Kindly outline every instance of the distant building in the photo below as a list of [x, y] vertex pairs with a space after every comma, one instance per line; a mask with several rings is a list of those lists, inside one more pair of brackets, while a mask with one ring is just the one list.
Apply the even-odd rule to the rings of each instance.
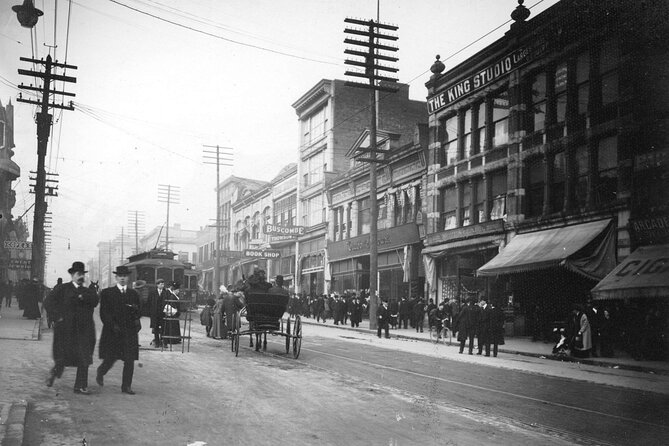
[[[168, 230], [163, 226], [158, 226], [139, 239], [140, 249], [141, 252], [148, 251], [155, 248], [162, 249], [166, 249], [166, 247], [177, 255], [176, 259], [185, 262], [194, 263], [197, 257], [197, 244], [198, 230], [183, 229], [179, 223], [174, 223]], [[129, 250], [125, 259], [132, 254]]]

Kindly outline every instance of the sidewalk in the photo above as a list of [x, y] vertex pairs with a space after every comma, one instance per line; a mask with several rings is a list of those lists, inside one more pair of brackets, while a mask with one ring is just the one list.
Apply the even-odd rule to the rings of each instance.
[[13, 302], [12, 307], [5, 307], [4, 304], [0, 310], [0, 339], [22, 340], [35, 341], [40, 340], [41, 330], [41, 320], [32, 320], [23, 318], [23, 310], [19, 310], [17, 302]]
[[[506, 337], [504, 345], [499, 345], [499, 352], [540, 358], [544, 359], [585, 364], [638, 372], [665, 375], [669, 376], [669, 362], [663, 361], [636, 361], [624, 352], [616, 351], [616, 357], [610, 358], [576, 358], [569, 356], [557, 356], [552, 354], [553, 343], [533, 342], [530, 338], [522, 337]], [[358, 328], [354, 328], [349, 325], [334, 325], [331, 319], [326, 323], [318, 322], [312, 318], [302, 317], [302, 324], [317, 325], [342, 330], [376, 334], [375, 330], [369, 330], [369, 320], [363, 320]], [[391, 338], [430, 342], [429, 330], [425, 329], [422, 333], [417, 332], [412, 328], [406, 329], [390, 329]], [[458, 348], [459, 343], [453, 337], [451, 341], [453, 348]], [[442, 342], [449, 345], [449, 338]]]

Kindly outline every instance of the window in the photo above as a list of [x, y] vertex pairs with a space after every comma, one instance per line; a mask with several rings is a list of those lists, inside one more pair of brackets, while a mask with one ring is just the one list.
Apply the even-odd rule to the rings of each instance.
[[327, 130], [328, 124], [328, 107], [326, 104], [325, 106], [313, 114], [302, 120], [303, 145], [307, 145], [324, 135]]
[[482, 223], [486, 221], [485, 208], [486, 191], [485, 184], [482, 177], [480, 177], [472, 182], [472, 188], [474, 213], [472, 217], [474, 218], [474, 223]]
[[618, 165], [617, 148], [617, 137], [609, 137], [599, 140], [597, 152], [597, 162], [598, 178], [597, 189], [594, 194], [597, 200], [597, 204], [605, 204], [615, 200], [617, 193], [617, 169]]
[[546, 102], [546, 73], [542, 72], [535, 75], [532, 81], [531, 88], [531, 112], [533, 117], [531, 121], [532, 126], [531, 131], [538, 132], [545, 130]]
[[619, 50], [616, 42], [612, 41], [608, 41], [602, 45], [600, 52], [600, 67], [602, 102], [602, 107], [618, 101], [618, 73], [617, 69], [619, 57]]
[[253, 221], [251, 231], [251, 239], [258, 239], [260, 235], [260, 213], [256, 212], [253, 217]]
[[564, 197], [566, 173], [565, 158], [564, 152], [557, 152], [553, 157], [551, 166], [552, 172], [552, 182], [550, 192], [550, 203], [552, 212], [557, 212], [562, 210], [564, 205]]
[[358, 213], [358, 234], [366, 234], [370, 232], [371, 226], [371, 215], [370, 202], [369, 198], [364, 198], [366, 199], [359, 200]]
[[589, 186], [589, 180], [588, 176], [589, 168], [589, 155], [587, 146], [583, 145], [576, 148], [574, 155], [574, 161], [575, 163], [574, 170], [576, 177], [575, 197], [577, 206], [582, 209], [587, 206], [587, 198]]
[[465, 155], [460, 158], [469, 157], [472, 153], [472, 107], [466, 109], [463, 118], [464, 122], [463, 129], [463, 154]]
[[486, 106], [485, 102], [480, 102], [476, 108], [476, 117], [477, 115], [476, 127], [472, 149], [471, 154], [474, 155], [479, 153], [483, 151], [485, 147], [486, 112]]
[[508, 143], [509, 135], [508, 128], [509, 106], [509, 99], [507, 91], [503, 91], [495, 96], [493, 99], [493, 112], [492, 123], [494, 131], [492, 144], [494, 148]]
[[296, 226], [296, 195], [291, 195], [275, 202], [273, 212], [274, 213], [273, 218], [274, 223], [284, 226]]
[[577, 95], [579, 120], [582, 128], [585, 126], [585, 117], [588, 110], [590, 86], [590, 56], [588, 52], [584, 52], [577, 56], [576, 65], [576, 73]]
[[468, 226], [472, 223], [471, 212], [472, 190], [472, 186], [470, 182], [465, 182], [460, 184], [460, 189], [462, 196], [462, 206], [460, 209], [460, 226]]
[[457, 189], [453, 186], [441, 190], [441, 220], [442, 228], [445, 230], [456, 228], [456, 211], [458, 199], [457, 196]]
[[566, 119], [567, 99], [567, 77], [568, 69], [566, 63], [561, 63], [556, 67], [555, 76], [555, 86], [554, 84], [555, 91], [556, 123], [559, 124], [564, 125]]
[[456, 114], [454, 116], [442, 121], [442, 144], [440, 164], [443, 166], [457, 162], [457, 153], [458, 119]]
[[1, 121], [0, 122], [0, 148], [4, 148], [5, 144], [5, 123]]
[[306, 201], [305, 206], [304, 222], [304, 226], [313, 226], [321, 223], [325, 221], [323, 203], [323, 198], [321, 194], [318, 195]]
[[542, 158], [535, 158], [526, 162], [527, 187], [526, 196], [526, 212], [528, 217], [534, 217], [539, 216], [543, 213], [545, 178], [545, 164]]
[[304, 169], [306, 173], [303, 176], [303, 186], [309, 186], [321, 182], [323, 179], [323, 175], [326, 166], [325, 159], [325, 151], [321, 151], [311, 157], [303, 161]]
[[391, 227], [391, 223], [388, 217], [388, 211], [386, 203], [385, 198], [377, 201], [378, 214], [377, 223], [377, 230], [386, 229]]
[[506, 215], [505, 202], [507, 190], [507, 170], [502, 170], [491, 173], [490, 177], [491, 185], [492, 203], [490, 215], [490, 220], [495, 220], [504, 218]]

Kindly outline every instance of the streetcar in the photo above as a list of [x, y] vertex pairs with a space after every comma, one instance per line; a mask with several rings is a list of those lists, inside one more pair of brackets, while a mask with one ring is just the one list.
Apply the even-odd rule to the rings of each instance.
[[129, 262], [125, 264], [131, 272], [130, 279], [135, 284], [135, 288], [140, 295], [142, 316], [149, 316], [150, 305], [148, 303], [149, 294], [151, 289], [155, 289], [157, 280], [162, 278], [167, 286], [173, 282], [178, 282], [180, 286], [180, 298], [194, 302], [197, 296], [198, 288], [198, 272], [194, 270], [192, 264], [175, 259], [175, 253], [165, 250], [155, 249], [128, 257]]

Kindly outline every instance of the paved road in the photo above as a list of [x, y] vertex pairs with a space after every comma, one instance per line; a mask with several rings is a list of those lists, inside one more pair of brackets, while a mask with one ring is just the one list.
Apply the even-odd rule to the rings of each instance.
[[[102, 390], [93, 384], [94, 396], [73, 395], [74, 370], [69, 368], [52, 389], [42, 385], [49, 366], [51, 334], [46, 330], [43, 342], [2, 342], [0, 392], [30, 400], [25, 445], [79, 445], [85, 437], [89, 445], [186, 445], [200, 440], [211, 445], [287, 444], [294, 445], [402, 445], [425, 444], [475, 445], [488, 444], [530, 445], [605, 444], [668, 444], [669, 432], [663, 425], [669, 403], [669, 393], [634, 390], [643, 386], [631, 383], [638, 377], [622, 377], [626, 387], [596, 384], [537, 372], [537, 365], [499, 357], [499, 368], [483, 365], [494, 358], [442, 355], [433, 346], [359, 336], [327, 335], [327, 329], [304, 326], [304, 342], [299, 360], [286, 356], [283, 338], [271, 338], [267, 353], [255, 353], [245, 343], [236, 359], [228, 343], [203, 337], [199, 325], [189, 353], [142, 350], [133, 385], [138, 395], [130, 396], [120, 393], [121, 363], [108, 374]], [[667, 382], [644, 376], [650, 387]], [[142, 330], [141, 344], [148, 345], [149, 330]], [[519, 372], [519, 368], [532, 369], [533, 373]], [[552, 367], [573, 366], [557, 363]]]

